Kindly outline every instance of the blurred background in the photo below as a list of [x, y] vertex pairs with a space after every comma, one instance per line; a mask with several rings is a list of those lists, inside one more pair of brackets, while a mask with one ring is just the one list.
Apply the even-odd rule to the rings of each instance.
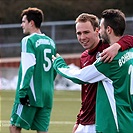
[[[91, 13], [99, 17], [100, 20], [100, 15], [102, 11], [108, 8], [115, 8], [119, 9], [125, 13], [126, 19], [126, 29], [124, 34], [128, 34], [133, 35], [133, 11], [132, 4], [133, 6], [133, 1], [129, 0], [81, 0], [62, 0], [25, 0], [0, 0], [0, 56], [0, 67], [1, 69], [0, 74], [3, 79], [4, 77], [4, 81], [2, 80], [1, 84], [5, 86], [6, 84], [7, 86], [6, 79], [11, 79], [14, 81], [16, 81], [17, 70], [19, 66], [21, 49], [20, 48], [20, 42], [21, 40], [24, 36], [22, 32], [21, 25], [21, 19], [20, 15], [23, 9], [30, 7], [37, 7], [41, 9], [44, 13], [44, 21], [42, 24], [41, 29], [44, 33], [52, 38], [55, 42], [57, 46], [57, 52], [61, 54], [65, 59], [68, 64], [72, 64], [76, 66], [79, 66], [79, 59], [80, 55], [84, 49], [82, 47], [78, 42], [76, 37], [75, 30], [75, 20], [79, 14], [83, 13], [84, 12]], [[16, 82], [12, 84], [15, 86]], [[62, 82], [64, 83], [64, 79]]]
[[19, 57], [20, 55], [20, 45], [19, 45], [21, 40], [24, 35], [23, 35], [21, 27], [20, 28], [21, 20], [20, 15], [22, 10], [29, 7], [37, 7], [43, 10], [45, 19], [41, 29], [45, 34], [49, 36], [56, 42], [58, 51], [60, 54], [71, 53], [79, 53], [83, 51], [83, 49], [77, 41], [75, 31], [75, 24], [74, 22], [77, 16], [83, 12], [92, 13], [100, 18], [100, 15], [103, 10], [109, 8], [117, 8], [121, 10], [125, 13], [126, 17], [127, 25], [126, 30], [124, 34], [132, 34], [133, 36], [133, 7], [132, 9], [133, 1], [131, 0], [78, 0], [55, 0], [4, 0], [0, 0], [0, 33], [0, 54], [1, 58], [6, 57]]
[[[77, 40], [75, 32], [75, 20], [79, 14], [84, 12], [88, 13], [92, 13], [100, 18], [100, 15], [103, 10], [110, 8], [115, 8], [119, 9], [125, 13], [126, 17], [126, 29], [124, 34], [128, 34], [133, 35], [133, 0], [72, 0], [0, 0], [0, 100], [2, 104], [0, 104], [0, 130], [3, 133], [7, 133], [8, 131], [7, 127], [9, 124], [9, 118], [12, 104], [15, 93], [15, 91], [17, 80], [17, 76], [20, 59], [20, 51], [21, 53], [20, 44], [21, 39], [24, 37], [20, 24], [21, 26], [21, 20], [20, 15], [22, 10], [29, 7], [36, 7], [41, 9], [44, 13], [44, 21], [41, 28], [42, 32], [51, 37], [55, 42], [57, 46], [57, 50], [63, 57], [68, 64], [76, 69], [79, 69], [79, 61], [80, 55], [84, 50]], [[70, 133], [72, 129], [73, 124], [75, 121], [77, 112], [80, 107], [80, 85], [73, 84], [72, 82], [58, 75], [55, 81], [55, 90], [59, 90], [55, 92], [54, 106], [52, 116], [52, 122], [51, 120], [52, 125], [50, 128], [50, 133], [66, 133]], [[68, 116], [64, 118], [64, 112]], [[66, 105], [65, 109], [62, 105]], [[27, 133], [26, 131], [23, 133]]]

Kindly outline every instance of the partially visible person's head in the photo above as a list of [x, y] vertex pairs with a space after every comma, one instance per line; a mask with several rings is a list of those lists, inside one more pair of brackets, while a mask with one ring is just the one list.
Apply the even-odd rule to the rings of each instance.
[[122, 36], [124, 32], [126, 23], [125, 21], [125, 17], [124, 13], [117, 9], [107, 9], [103, 11], [101, 15], [101, 20], [100, 27], [101, 25], [100, 34], [102, 37], [102, 38], [109, 42], [109, 39], [107, 35], [106, 36], [107, 32], [105, 32], [109, 29], [112, 29], [115, 36]]
[[30, 7], [22, 11], [21, 16], [22, 17], [26, 16], [26, 17], [29, 23], [32, 19], [33, 20], [36, 27], [36, 28], [40, 28], [41, 24], [44, 19], [44, 15], [42, 11], [43, 10], [41, 10], [37, 8], [32, 8]]
[[79, 42], [83, 47], [84, 48], [90, 50], [94, 48], [95, 48], [98, 43], [99, 39], [99, 20], [95, 15], [86, 13], [83, 13], [81, 14], [77, 17], [75, 22], [76, 24], [76, 32], [77, 38]]

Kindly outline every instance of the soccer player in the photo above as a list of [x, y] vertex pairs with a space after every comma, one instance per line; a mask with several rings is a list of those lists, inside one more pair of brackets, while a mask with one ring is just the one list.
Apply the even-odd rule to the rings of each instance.
[[[79, 70], [76, 70], [69, 68], [61, 57], [58, 57], [57, 59], [53, 56], [54, 63], [54, 67], [58, 73], [67, 78], [72, 80], [73, 82], [83, 84], [94, 83], [98, 82], [98, 86], [96, 100], [96, 131], [99, 133], [132, 133], [133, 125], [133, 100], [132, 102], [133, 86], [132, 84], [133, 80], [133, 50], [131, 47], [131, 49], [121, 52], [119, 51], [115, 58], [114, 58], [112, 62], [108, 63], [105, 63], [99, 58], [91, 65], [85, 67]], [[119, 41], [122, 36], [125, 29], [125, 17], [123, 13], [119, 10], [113, 9], [109, 9], [102, 12], [102, 18], [100, 26], [101, 26], [100, 33], [103, 39], [109, 43], [112, 47], [112, 44]], [[90, 133], [88, 129], [84, 126], [84, 130], [86, 128], [86, 133]], [[79, 129], [79, 132], [74, 131], [77, 133], [81, 133]], [[91, 91], [89, 87], [87, 91]]]
[[[113, 45], [109, 47], [109, 44], [102, 41], [99, 36], [99, 21], [97, 17], [95, 15], [86, 13], [81, 13], [77, 18], [75, 22], [76, 22], [76, 30], [77, 38], [79, 42], [85, 50], [81, 55], [80, 62], [80, 67], [82, 68], [91, 64], [98, 58], [100, 52], [101, 53], [104, 49], [104, 51], [101, 55], [105, 62], [107, 62], [105, 61], [111, 62], [114, 57], [118, 52], [119, 48], [120, 50], [124, 50], [130, 47], [132, 47], [133, 43], [132, 45], [133, 38], [130, 36], [124, 36], [117, 42], [119, 43], [114, 43]], [[73, 133], [86, 133], [86, 131], [95, 133], [95, 107], [96, 97], [97, 87], [97, 83], [90, 83], [88, 84], [83, 84], [81, 90], [81, 100], [82, 100], [81, 104], [81, 108], [77, 116], [77, 120], [75, 124], [73, 129]]]
[[44, 17], [43, 11], [37, 8], [28, 8], [24, 10], [23, 10], [21, 15], [22, 19], [22, 24], [21, 24], [23, 31], [24, 34], [28, 35], [22, 39], [21, 44], [22, 49], [21, 56], [21, 60], [18, 78], [18, 82], [16, 91], [16, 95], [12, 111], [10, 122], [11, 123], [10, 128], [10, 133], [21, 133], [21, 129], [23, 128], [29, 130], [29, 129], [38, 131], [36, 132], [39, 133], [47, 133], [49, 125], [52, 107], [53, 104], [54, 80], [56, 73], [53, 68], [52, 61], [52, 55], [56, 55], [56, 47], [54, 41], [50, 38], [41, 32], [40, 27]]

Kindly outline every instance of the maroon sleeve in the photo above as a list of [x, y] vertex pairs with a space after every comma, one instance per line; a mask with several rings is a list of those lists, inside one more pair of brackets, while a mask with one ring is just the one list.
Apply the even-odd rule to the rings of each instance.
[[80, 118], [79, 120], [80, 112], [77, 116], [76, 124], [79, 124], [80, 122]]
[[129, 48], [132, 48], [133, 46], [133, 36], [129, 35], [125, 35], [117, 42], [121, 47], [121, 49], [119, 50], [123, 51]]

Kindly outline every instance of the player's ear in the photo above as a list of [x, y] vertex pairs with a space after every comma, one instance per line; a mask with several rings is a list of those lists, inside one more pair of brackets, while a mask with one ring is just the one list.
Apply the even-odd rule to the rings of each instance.
[[35, 25], [33, 20], [31, 20], [30, 23], [31, 26], [34, 26]]
[[113, 29], [109, 26], [108, 25], [106, 30], [110, 35], [112, 33]]
[[95, 32], [99, 37], [99, 29], [100, 31], [99, 27], [96, 27]]
[[98, 28], [97, 26], [95, 30], [98, 34], [100, 29], [99, 26]]

